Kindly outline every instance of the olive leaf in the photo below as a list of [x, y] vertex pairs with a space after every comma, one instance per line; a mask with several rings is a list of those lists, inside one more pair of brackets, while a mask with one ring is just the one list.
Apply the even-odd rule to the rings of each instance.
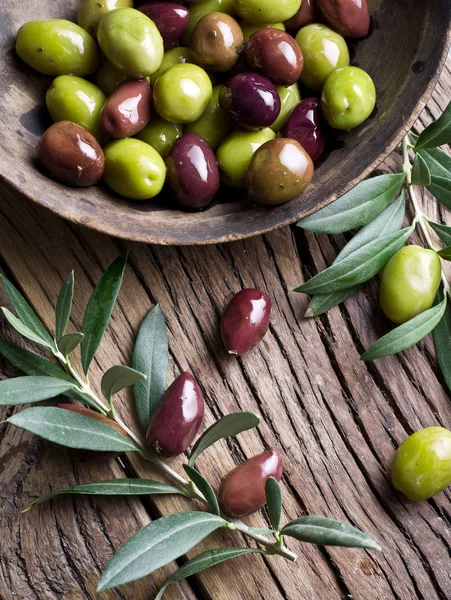
[[364, 286], [364, 282], [359, 285], [327, 294], [315, 294], [311, 299], [304, 315], [307, 318], [315, 316], [319, 316], [327, 312], [332, 308], [350, 298]]
[[374, 343], [360, 358], [365, 361], [378, 359], [395, 354], [409, 348], [417, 343], [427, 335], [435, 328], [442, 318], [445, 312], [447, 303], [446, 296], [440, 303], [428, 310], [418, 315], [402, 325], [397, 327]]
[[7, 419], [9, 423], [26, 430], [50, 441], [66, 447], [100, 451], [109, 451], [118, 452], [139, 450], [131, 441], [111, 426], [87, 416], [68, 410], [51, 407], [33, 407], [20, 412]]
[[451, 209], [451, 178], [439, 177], [435, 176], [431, 179], [431, 183], [427, 187], [430, 193], [442, 204], [449, 209]]
[[82, 327], [82, 331], [84, 337], [81, 343], [81, 357], [84, 373], [87, 374], [90, 365], [99, 345], [107, 326], [120, 289], [127, 260], [127, 253], [120, 256], [108, 267], [95, 289], [88, 303], [83, 320]]
[[387, 174], [367, 179], [326, 207], [298, 222], [297, 226], [314, 232], [334, 234], [342, 233], [367, 224], [380, 214], [393, 199], [398, 191], [405, 177], [405, 174]]
[[115, 479], [79, 485], [42, 495], [36, 498], [24, 507], [21, 511], [22, 513], [26, 512], [38, 504], [61, 495], [95, 495], [110, 496], [119, 495], [123, 496], [176, 494], [186, 496], [186, 493], [170, 485], [156, 481], [147, 479], [135, 479]]
[[199, 543], [206, 537], [217, 529], [226, 525], [227, 521], [216, 515], [202, 512], [187, 512], [173, 514], [153, 521], [130, 538], [117, 552], [108, 563], [100, 578], [98, 588], [99, 592], [118, 586], [143, 577], [183, 555]]
[[43, 376], [23, 376], [0, 381], [0, 406], [31, 404], [29, 403], [39, 402], [53, 398], [77, 387], [72, 383], [51, 377]]
[[431, 181], [426, 187], [436, 199], [448, 208], [451, 208], [451, 194], [449, 182], [451, 178], [451, 156], [439, 148], [422, 150], [417, 154], [423, 159], [427, 166], [431, 175]]
[[146, 375], [147, 379], [137, 382], [134, 387], [135, 404], [142, 428], [146, 432], [153, 413], [165, 390], [167, 377], [168, 361], [168, 338], [165, 320], [160, 307], [156, 305], [148, 313], [140, 327], [133, 354], [133, 368]]
[[84, 336], [81, 332], [75, 332], [71, 333], [61, 336], [57, 344], [59, 350], [65, 358], [72, 352], [73, 352], [82, 341]]
[[444, 242], [447, 246], [451, 245], [451, 227], [428, 220], [428, 222], [431, 227], [436, 233], [443, 243]]
[[56, 351], [55, 350], [53, 340], [49, 343], [37, 334], [25, 324], [6, 308], [2, 306], [2, 311], [5, 317], [15, 330], [23, 336], [32, 341], [46, 348], [52, 352]]
[[411, 180], [413, 185], [422, 186], [426, 186], [430, 185], [431, 181], [431, 174], [427, 163], [421, 154], [417, 154], [414, 161], [412, 171], [412, 176]]
[[215, 493], [212, 487], [208, 481], [195, 469], [184, 463], [183, 467], [185, 471], [191, 480], [197, 487], [204, 496], [208, 503], [214, 514], [220, 515], [220, 510], [217, 498]]
[[56, 309], [56, 339], [58, 343], [63, 336], [66, 330], [71, 312], [74, 292], [74, 272], [72, 271], [64, 281], [57, 300]]
[[129, 367], [122, 365], [118, 365], [110, 368], [103, 376], [101, 384], [101, 389], [104, 396], [109, 399], [124, 388], [134, 385], [137, 382], [141, 380], [146, 379], [145, 375]]
[[448, 246], [438, 251], [437, 252], [438, 255], [445, 260], [450, 261], [451, 261], [451, 246]]
[[280, 533], [287, 536], [292, 537], [300, 541], [319, 545], [332, 546], [355, 547], [373, 549], [380, 551], [382, 550], [378, 542], [365, 533], [347, 524], [336, 521], [327, 517], [309, 515], [295, 520], [289, 523], [283, 527]]
[[161, 600], [166, 589], [170, 585], [178, 582], [186, 578], [194, 575], [223, 562], [251, 553], [265, 554], [265, 551], [257, 548], [231, 548], [222, 548], [209, 550], [193, 558], [187, 562], [173, 575], [167, 580], [157, 595], [154, 600]]
[[[451, 363], [450, 359], [451, 353], [451, 304], [448, 302], [444, 315], [433, 330], [432, 334], [436, 351], [437, 360], [446, 383], [449, 389], [451, 390]], [[439, 299], [444, 295], [440, 292]]]
[[205, 431], [195, 444], [190, 455], [188, 465], [193, 467], [199, 455], [212, 445], [221, 439], [238, 435], [240, 433], [258, 426], [260, 422], [260, 417], [254, 413], [248, 412], [236, 412], [224, 416]]
[[270, 477], [266, 480], [265, 487], [266, 502], [271, 524], [276, 531], [279, 531], [282, 508], [282, 494], [280, 485], [275, 478]]
[[247, 531], [250, 533], [257, 535], [270, 535], [275, 533], [276, 532], [274, 529], [268, 528], [257, 528], [249, 527]]
[[445, 109], [441, 116], [422, 131], [418, 138], [415, 148], [415, 151], [428, 148], [433, 148], [451, 143], [451, 101]]

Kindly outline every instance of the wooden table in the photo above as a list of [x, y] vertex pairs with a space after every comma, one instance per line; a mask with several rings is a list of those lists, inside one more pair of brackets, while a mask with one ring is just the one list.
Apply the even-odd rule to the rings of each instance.
[[[252, 555], [217, 567], [168, 590], [167, 599], [252, 600], [402, 600], [451, 598], [450, 526], [450, 490], [425, 503], [415, 504], [393, 491], [388, 478], [394, 450], [410, 432], [435, 424], [451, 427], [450, 395], [438, 370], [430, 337], [403, 354], [368, 364], [360, 361], [359, 354], [390, 327], [377, 305], [377, 282], [370, 283], [361, 293], [320, 319], [303, 319], [307, 298], [289, 290], [332, 262], [345, 237], [316, 236], [287, 228], [263, 237], [218, 247], [165, 248], [125, 243], [67, 223], [2, 187], [0, 196], [0, 270], [20, 286], [50, 329], [58, 291], [64, 277], [74, 268], [77, 281], [72, 326], [79, 329], [85, 304], [104, 269], [125, 248], [131, 253], [118, 303], [93, 367], [92, 382], [98, 388], [100, 374], [113, 364], [129, 363], [134, 336], [145, 313], [158, 301], [167, 317], [170, 340], [170, 381], [182, 370], [190, 370], [202, 384], [208, 400], [207, 426], [221, 415], [238, 410], [252, 410], [264, 416], [260, 429], [239, 435], [236, 441], [220, 443], [198, 461], [199, 468], [215, 485], [233, 464], [273, 446], [285, 455], [284, 494], [284, 520], [306, 513], [322, 514], [354, 524], [379, 539], [385, 553], [317, 547], [288, 540], [289, 547], [300, 553], [297, 564]], [[186, 500], [170, 498], [162, 500], [82, 497], [57, 499], [21, 516], [18, 510], [34, 496], [82, 482], [134, 475], [157, 477], [150, 467], [135, 457], [127, 457], [125, 470], [118, 462], [84, 462], [73, 458], [70, 453], [4, 423], [0, 425], [0, 597], [5, 600], [151, 599], [158, 585], [176, 568], [175, 563], [136, 583], [96, 596], [97, 577], [114, 550], [149, 520], [190, 506]], [[234, 291], [253, 286], [268, 291], [274, 301], [271, 328], [263, 343], [239, 360], [225, 355], [217, 331], [221, 312]], [[451, 74], [449, 61], [436, 90], [421, 118], [420, 128], [438, 115], [450, 99]], [[230, 532], [211, 536], [203, 548], [248, 543]], [[451, 222], [451, 217], [427, 196], [423, 202], [428, 215]], [[0, 359], [2, 378], [18, 374], [5, 359]], [[119, 410], [123, 416], [130, 413], [131, 397], [123, 393]], [[400, 168], [400, 154], [394, 152], [383, 169]], [[0, 320], [0, 337], [17, 339], [9, 326]], [[262, 515], [247, 519], [254, 526], [266, 526]], [[1, 409], [1, 421], [14, 411]]]

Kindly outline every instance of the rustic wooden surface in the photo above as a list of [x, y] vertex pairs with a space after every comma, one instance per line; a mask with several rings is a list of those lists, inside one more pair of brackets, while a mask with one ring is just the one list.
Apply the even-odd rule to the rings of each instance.
[[[72, 328], [79, 327], [86, 302], [104, 268], [126, 247], [131, 254], [118, 304], [93, 366], [92, 380], [98, 386], [100, 373], [115, 363], [128, 363], [135, 333], [146, 311], [159, 301], [168, 321], [171, 354], [170, 379], [187, 368], [199, 379], [208, 397], [207, 426], [218, 416], [240, 409], [256, 411], [264, 417], [260, 429], [240, 435], [236, 441], [218, 444], [199, 460], [199, 468], [216, 484], [232, 465], [267, 448], [276, 447], [284, 454], [286, 467], [283, 483], [285, 520], [307, 512], [345, 520], [369, 532], [383, 544], [384, 553], [316, 547], [287, 540], [289, 547], [300, 553], [296, 566], [276, 557], [270, 559], [253, 556], [218, 567], [167, 591], [168, 599], [249, 600], [399, 600], [451, 598], [450, 539], [450, 491], [428, 502], [414, 504], [394, 492], [389, 483], [389, 469], [395, 448], [409, 434], [422, 427], [438, 424], [451, 427], [450, 395], [438, 370], [430, 337], [402, 355], [367, 364], [359, 360], [360, 352], [390, 328], [377, 306], [377, 282], [373, 282], [345, 305], [316, 320], [302, 319], [307, 299], [289, 290], [331, 262], [344, 241], [343, 237], [316, 236], [287, 228], [260, 238], [216, 247], [169, 248], [123, 243], [68, 223], [29, 202], [2, 185], [0, 205], [0, 270], [20, 286], [51, 329], [58, 288], [69, 271], [75, 267], [76, 291]], [[150, 519], [188, 506], [184, 499], [61, 498], [20, 516], [19, 509], [36, 495], [73, 484], [126, 475], [157, 476], [135, 457], [127, 458], [125, 470], [118, 462], [90, 463], [74, 459], [71, 454], [4, 423], [0, 425], [0, 598], [4, 600], [83, 600], [95, 598], [98, 574], [116, 548]], [[226, 356], [218, 337], [218, 319], [231, 294], [248, 285], [269, 291], [274, 303], [271, 328], [264, 342], [239, 360]], [[100, 595], [103, 599], [148, 600], [175, 564], [141, 581]], [[436, 117], [450, 99], [451, 72], [449, 63], [418, 127]], [[209, 537], [204, 547], [248, 542], [231, 532]], [[430, 198], [424, 198], [425, 210], [431, 217], [451, 221], [451, 217]], [[122, 395], [120, 413], [131, 422], [131, 397]], [[18, 374], [5, 360], [0, 358], [1, 377]], [[0, 321], [0, 337], [17, 339], [6, 322]], [[383, 169], [399, 168], [400, 156], [394, 152]], [[264, 516], [256, 515], [247, 520], [254, 526], [265, 526]], [[13, 412], [1, 408], [0, 421]]]

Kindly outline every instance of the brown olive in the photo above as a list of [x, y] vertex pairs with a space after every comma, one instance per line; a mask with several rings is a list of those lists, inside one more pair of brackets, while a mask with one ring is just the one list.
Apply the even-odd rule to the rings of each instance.
[[101, 114], [101, 125], [106, 134], [115, 138], [121, 138], [133, 136], [138, 133], [147, 125], [150, 120], [151, 112], [151, 88], [146, 78], [139, 80], [129, 80], [124, 82], [118, 86], [106, 101]]
[[221, 322], [221, 333], [224, 344], [229, 354], [240, 356], [246, 352], [262, 340], [268, 330], [271, 310], [271, 300], [267, 294], [257, 289], [244, 289], [237, 293], [229, 303], [224, 312]]
[[292, 18], [285, 22], [287, 29], [292, 30], [297, 30], [306, 25], [317, 22], [319, 16], [319, 12], [317, 4], [317, 0], [302, 0], [300, 9], [298, 11]]
[[370, 15], [367, 0], [318, 0], [318, 5], [327, 23], [334, 29], [345, 37], [360, 38], [367, 35], [370, 27]]
[[246, 176], [246, 188], [251, 198], [257, 203], [267, 205], [275, 205], [284, 203], [293, 199], [303, 192], [310, 183], [313, 176], [314, 168], [312, 160], [308, 154], [300, 144], [292, 139], [279, 138], [267, 142], [257, 150], [253, 157]]
[[44, 168], [57, 180], [63, 183], [79, 187], [85, 187], [97, 183], [104, 173], [104, 154], [102, 148], [93, 135], [88, 132], [80, 126], [68, 121], [62, 121], [54, 124], [44, 133], [37, 147], [38, 158]]
[[191, 40], [191, 49], [193, 62], [202, 67], [208, 70], [220, 72], [228, 71], [234, 67], [238, 60], [243, 47], [243, 33], [237, 21], [232, 17], [226, 14], [218, 12], [214, 12], [206, 15], [199, 21], [194, 29]]

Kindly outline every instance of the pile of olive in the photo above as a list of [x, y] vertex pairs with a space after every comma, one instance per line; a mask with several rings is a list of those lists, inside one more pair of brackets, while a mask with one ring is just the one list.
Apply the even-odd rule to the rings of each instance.
[[[68, 185], [89, 186], [103, 179], [117, 193], [132, 200], [147, 200], [159, 195], [165, 183], [181, 206], [202, 210], [214, 199], [221, 182], [235, 188], [245, 188], [254, 202], [271, 205], [289, 201], [304, 191], [312, 179], [315, 162], [324, 150], [328, 126], [343, 130], [355, 128], [368, 118], [374, 109], [376, 98], [375, 87], [368, 73], [351, 65], [345, 37], [359, 38], [368, 34], [370, 22], [367, 0], [264, 0], [186, 0], [185, 5], [173, 2], [138, 2], [135, 10], [132, 0], [81, 0], [77, 24], [63, 20], [31, 21], [20, 28], [15, 49], [22, 60], [41, 73], [56, 77], [46, 94], [46, 104], [54, 122], [38, 145], [38, 157], [48, 174]], [[299, 84], [312, 91], [301, 101]]]

